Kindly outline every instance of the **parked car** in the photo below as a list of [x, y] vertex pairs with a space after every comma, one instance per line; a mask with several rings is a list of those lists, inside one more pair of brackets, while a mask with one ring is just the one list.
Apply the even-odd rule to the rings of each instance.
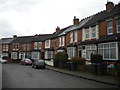
[[4, 60], [0, 58], [0, 62], [3, 64], [6, 64], [7, 62], [7, 60]]
[[45, 66], [45, 60], [41, 59], [39, 60], [37, 60], [32, 63], [32, 68], [38, 68], [45, 69], [46, 64]]
[[21, 60], [20, 64], [23, 65], [32, 65], [32, 61], [29, 59], [24, 59], [22, 60]]

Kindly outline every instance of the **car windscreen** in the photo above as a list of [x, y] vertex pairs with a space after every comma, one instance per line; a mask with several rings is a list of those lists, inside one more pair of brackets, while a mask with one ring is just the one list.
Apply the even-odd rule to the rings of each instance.
[[38, 62], [44, 62], [44, 60], [38, 60]]
[[25, 61], [32, 61], [29, 59], [25, 59]]

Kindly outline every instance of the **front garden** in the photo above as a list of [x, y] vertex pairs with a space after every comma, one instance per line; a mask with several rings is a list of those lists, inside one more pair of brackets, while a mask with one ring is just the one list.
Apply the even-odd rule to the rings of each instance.
[[59, 52], [55, 55], [54, 66], [54, 67], [59, 68], [66, 69], [71, 71], [86, 72], [91, 73], [95, 75], [103, 75], [105, 74], [114, 76], [118, 76], [119, 82], [120, 80], [120, 62], [116, 62], [112, 63], [106, 62], [102, 60], [102, 56], [98, 54], [92, 54], [91, 57], [91, 61], [90, 59], [91, 64], [86, 64], [87, 61], [83, 58], [79, 57], [80, 58], [75, 57], [77, 58], [72, 58], [69, 60], [68, 61], [68, 56], [66, 52]]

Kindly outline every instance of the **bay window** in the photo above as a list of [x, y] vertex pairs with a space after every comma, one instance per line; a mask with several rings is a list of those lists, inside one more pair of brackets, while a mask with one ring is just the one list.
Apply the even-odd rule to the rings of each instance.
[[76, 48], [74, 47], [68, 47], [67, 50], [68, 58], [72, 58], [76, 56]]
[[96, 54], [97, 52], [97, 46], [95, 45], [87, 45], [89, 46], [85, 46], [86, 56], [85, 58], [88, 60], [90, 60], [91, 56], [91, 54]]
[[103, 57], [103, 59], [108, 60], [116, 60], [118, 57], [118, 44], [115, 42], [111, 42], [113, 43], [107, 43], [99, 44], [98, 47], [98, 53], [102, 55]]

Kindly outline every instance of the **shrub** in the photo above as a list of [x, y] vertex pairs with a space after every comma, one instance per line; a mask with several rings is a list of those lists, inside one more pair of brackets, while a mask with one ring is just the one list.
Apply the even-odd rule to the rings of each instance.
[[68, 54], [65, 52], [59, 52], [55, 55], [55, 59], [54, 63], [55, 67], [59, 67], [58, 66], [61, 68], [65, 68], [66, 67], [66, 63], [68, 59]]
[[7, 56], [3, 56], [2, 59], [5, 60], [9, 58]]
[[91, 54], [91, 63], [102, 63], [102, 55], [98, 54]]
[[58, 52], [55, 56], [55, 61], [67, 61], [68, 59], [68, 54], [65, 52]]
[[73, 62], [79, 65], [85, 65], [85, 59], [80, 57], [78, 58], [79, 57], [75, 57], [71, 59], [72, 61]]

